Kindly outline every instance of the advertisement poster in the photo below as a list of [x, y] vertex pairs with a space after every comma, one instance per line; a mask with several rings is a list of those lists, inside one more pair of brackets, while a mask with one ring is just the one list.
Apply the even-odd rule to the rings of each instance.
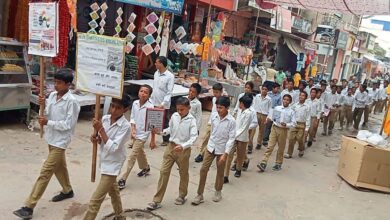
[[121, 98], [123, 89], [124, 55], [125, 40], [124, 39], [105, 36], [92, 34], [78, 33], [77, 51], [76, 70], [76, 87], [81, 90], [104, 96], [108, 96], [116, 98]]
[[334, 44], [335, 36], [335, 30], [332, 26], [320, 25], [319, 25], [316, 30], [315, 42], [318, 42], [326, 44]]
[[156, 9], [177, 14], [181, 14], [182, 12], [183, 7], [184, 3], [184, 0], [141, 0], [143, 1], [137, 0], [114, 0], [116, 1], [131, 4], [140, 6], [148, 8]]
[[157, 128], [161, 133], [163, 130], [164, 118], [164, 114], [165, 110], [164, 109], [152, 108], [148, 108], [146, 112], [145, 127], [145, 131], [152, 131], [152, 129]]
[[29, 3], [29, 42], [28, 53], [30, 54], [48, 57], [54, 57], [57, 55], [58, 47], [58, 22], [57, 3]]

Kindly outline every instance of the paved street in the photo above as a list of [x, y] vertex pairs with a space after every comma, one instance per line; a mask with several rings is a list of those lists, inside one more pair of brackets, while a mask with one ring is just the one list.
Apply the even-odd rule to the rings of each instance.
[[[223, 186], [223, 200], [219, 203], [212, 202], [213, 186], [216, 170], [214, 165], [210, 170], [205, 193], [205, 203], [197, 207], [192, 206], [190, 202], [195, 196], [199, 178], [200, 165], [192, 161], [198, 152], [193, 148], [190, 166], [190, 180], [188, 202], [183, 206], [176, 206], [173, 200], [177, 197], [179, 181], [178, 171], [174, 165], [166, 194], [161, 209], [155, 212], [165, 219], [173, 220], [194, 219], [274, 219], [331, 220], [372, 220], [389, 219], [390, 195], [381, 193], [358, 191], [348, 185], [337, 176], [338, 152], [341, 132], [337, 131], [330, 137], [323, 137], [319, 135], [313, 147], [309, 148], [303, 158], [298, 158], [296, 151], [293, 159], [285, 160], [282, 171], [276, 172], [269, 169], [264, 173], [258, 173], [255, 165], [262, 157], [264, 150], [256, 151], [251, 156], [250, 169], [238, 179], [231, 175], [229, 184]], [[20, 207], [29, 193], [41, 167], [47, 155], [47, 146], [43, 139], [39, 139], [39, 131], [32, 132], [18, 122], [1, 120], [0, 125], [0, 172], [1, 186], [0, 207], [1, 219], [9, 220], [16, 219], [11, 212]], [[92, 130], [90, 120], [92, 114], [82, 112], [76, 129], [76, 133], [69, 150], [67, 150], [67, 161], [71, 180], [75, 193], [75, 198], [58, 203], [53, 203], [48, 200], [60, 191], [60, 186], [54, 177], [50, 183], [45, 193], [34, 211], [34, 219], [81, 219], [87, 207], [88, 202], [97, 185], [90, 182], [91, 146], [89, 136]], [[147, 203], [151, 201], [156, 189], [159, 175], [159, 169], [162, 159], [164, 147], [153, 150], [146, 150], [152, 168], [151, 175], [145, 178], [138, 178], [135, 174], [139, 171], [136, 164], [127, 182], [127, 188], [121, 192], [124, 208], [145, 208]], [[102, 205], [99, 215], [99, 219], [113, 211], [108, 196]], [[370, 119], [369, 129], [375, 131], [379, 130], [382, 115]], [[203, 117], [205, 122], [209, 113], [205, 113]], [[201, 137], [198, 142], [204, 137], [201, 130]], [[275, 153], [270, 161], [274, 161]], [[319, 134], [323, 131], [320, 126]], [[336, 123], [336, 129], [340, 126]]]

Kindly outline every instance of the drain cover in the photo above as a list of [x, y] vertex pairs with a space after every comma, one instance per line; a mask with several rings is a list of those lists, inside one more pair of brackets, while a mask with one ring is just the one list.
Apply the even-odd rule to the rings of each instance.
[[[124, 212], [123, 216], [125, 216], [127, 220], [128, 219], [141, 219], [158, 220], [165, 220], [160, 216], [147, 210], [137, 209], [126, 209]], [[103, 220], [113, 220], [115, 216], [115, 214], [113, 213], [104, 218]]]

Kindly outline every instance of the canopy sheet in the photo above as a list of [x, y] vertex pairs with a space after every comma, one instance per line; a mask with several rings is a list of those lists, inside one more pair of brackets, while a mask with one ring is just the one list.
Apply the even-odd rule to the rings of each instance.
[[325, 13], [335, 12], [344, 13], [351, 13], [357, 15], [385, 15], [390, 14], [390, 0], [264, 0], [264, 2], [267, 2], [280, 5], [286, 5], [292, 7], [314, 10]]

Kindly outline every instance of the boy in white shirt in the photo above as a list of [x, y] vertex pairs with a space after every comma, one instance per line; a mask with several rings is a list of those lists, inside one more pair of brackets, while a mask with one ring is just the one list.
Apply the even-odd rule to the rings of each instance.
[[225, 168], [224, 183], [228, 183], [229, 181], [228, 176], [229, 178], [230, 168], [235, 152], [236, 152], [236, 158], [237, 162], [236, 163], [235, 172], [234, 176], [238, 178], [241, 176], [241, 172], [244, 161], [246, 154], [246, 147], [248, 143], [249, 139], [249, 135], [248, 131], [251, 123], [253, 119], [252, 120], [253, 115], [250, 107], [253, 101], [252, 97], [245, 95], [239, 99], [240, 110], [237, 115], [236, 122], [236, 136], [234, 145], [232, 149], [229, 154]]
[[198, 98], [198, 96], [201, 92], [201, 85], [198, 83], [193, 83], [190, 88], [188, 98], [190, 99], [190, 103], [191, 107], [190, 110], [190, 114], [191, 114], [195, 117], [198, 131], [198, 135], [201, 128], [202, 118], [202, 105]]
[[353, 125], [355, 130], [358, 130], [360, 124], [361, 118], [363, 114], [368, 100], [367, 87], [365, 84], [363, 84], [359, 87], [359, 91], [356, 91], [354, 97], [354, 104], [353, 117], [354, 125]]
[[[195, 159], [195, 162], [199, 163], [203, 161], [205, 151], [206, 151], [207, 146], [210, 136], [210, 132], [211, 130], [210, 119], [206, 128], [206, 133], [202, 144], [198, 155]], [[223, 92], [223, 87], [221, 83], [217, 83], [212, 86], [212, 88], [214, 97], [212, 99], [212, 108], [210, 118], [213, 113], [217, 112], [216, 104], [215, 104], [218, 99], [222, 96]]]
[[305, 102], [307, 98], [308, 95], [307, 95], [306, 91], [301, 91], [300, 94], [299, 98], [299, 102], [292, 105], [291, 107], [294, 111], [296, 121], [296, 125], [292, 128], [290, 129], [289, 142], [288, 151], [286, 155], [285, 156], [286, 159], [292, 158], [295, 142], [298, 142], [299, 157], [303, 157], [305, 148], [304, 143], [304, 134], [309, 130], [310, 120], [310, 106]]
[[130, 97], [124, 93], [122, 99], [117, 99], [113, 98], [110, 107], [110, 115], [103, 116], [101, 121], [96, 119], [93, 120], [93, 126], [98, 132], [97, 136], [93, 135], [90, 137], [92, 142], [98, 142], [100, 145], [100, 164], [101, 176], [99, 184], [92, 196], [84, 220], [93, 220], [95, 219], [104, 200], [107, 194], [109, 194], [111, 198], [111, 203], [113, 207], [116, 219], [122, 219], [123, 209], [119, 190], [116, 179], [126, 159], [126, 148], [125, 144], [127, 140], [129, 140], [131, 133], [131, 126], [124, 115], [129, 109], [131, 102]]
[[384, 80], [383, 84], [383, 88], [379, 89], [378, 100], [379, 98], [378, 104], [374, 111], [377, 113], [382, 113], [385, 106], [386, 106], [388, 94], [387, 96], [387, 89], [389, 82], [385, 80]]
[[215, 183], [215, 189], [216, 191], [212, 201], [217, 202], [222, 200], [222, 195], [221, 191], [223, 187], [224, 175], [224, 171], [226, 163], [227, 158], [233, 146], [235, 140], [236, 134], [236, 123], [232, 115], [228, 112], [230, 104], [230, 101], [228, 97], [221, 97], [216, 101], [217, 109], [217, 113], [213, 113], [210, 118], [211, 126], [211, 133], [207, 148], [205, 152], [205, 156], [200, 173], [199, 185], [198, 187], [197, 194], [198, 194], [192, 202], [193, 205], [198, 205], [204, 202], [203, 194], [206, 182], [208, 172], [211, 165], [215, 158], [216, 158], [217, 171]]
[[341, 128], [343, 129], [344, 123], [344, 118], [348, 119], [347, 120], [346, 127], [348, 128], [352, 125], [353, 121], [353, 115], [352, 108], [354, 101], [354, 97], [352, 94], [352, 88], [348, 88], [347, 93], [346, 95], [342, 95], [341, 102], [343, 110], [343, 113], [341, 118], [340, 119]]
[[25, 203], [25, 206], [13, 212], [17, 216], [23, 219], [31, 219], [33, 214], [33, 210], [44, 192], [53, 174], [55, 174], [56, 177], [63, 189], [60, 193], [52, 198], [53, 203], [69, 198], [73, 198], [74, 194], [69, 179], [68, 171], [66, 163], [65, 151], [69, 145], [76, 125], [80, 109], [80, 105], [69, 89], [70, 86], [73, 80], [73, 71], [69, 69], [60, 69], [54, 76], [54, 86], [56, 91], [51, 93], [47, 99], [44, 97], [39, 97], [39, 104], [45, 106], [44, 115], [43, 117], [39, 117], [39, 124], [45, 127], [45, 139], [48, 143], [49, 153], [47, 159], [43, 164], [38, 178], [35, 183], [31, 193]]
[[[246, 153], [251, 154], [253, 150], [253, 139], [256, 131], [257, 123], [257, 117], [254, 117], [250, 127], [249, 129], [249, 133], [248, 152]], [[249, 94], [253, 96], [254, 84], [252, 81], [249, 81], [245, 83], [244, 92], [239, 95], [237, 99], [238, 100], [242, 97]], [[235, 117], [240, 109], [239, 106], [239, 101], [237, 101], [236, 105], [234, 109], [233, 116]], [[252, 102], [251, 109], [252, 109], [252, 113], [256, 116], [256, 112], [254, 110], [254, 102]]]
[[287, 88], [282, 91], [281, 94], [281, 98], [283, 102], [283, 99], [284, 95], [289, 94], [292, 98], [292, 100], [291, 105], [297, 102], [298, 102], [299, 96], [299, 90], [294, 90], [294, 81], [292, 79], [288, 79], [287, 82]]
[[309, 139], [307, 145], [309, 147], [311, 147], [317, 131], [322, 110], [322, 106], [320, 101], [318, 98], [317, 94], [321, 94], [321, 90], [314, 88], [312, 88], [310, 92], [310, 98], [306, 100], [307, 103], [310, 107], [310, 127], [308, 133]]
[[[150, 167], [148, 163], [144, 149], [144, 146], [148, 138], [149, 138], [150, 132], [145, 131], [145, 124], [146, 112], [148, 108], [154, 108], [154, 106], [149, 99], [153, 91], [149, 85], [142, 85], [139, 90], [138, 94], [139, 100], [134, 101], [132, 105], [131, 112], [130, 120], [131, 128], [131, 136], [134, 141], [133, 144], [132, 151], [128, 158], [126, 170], [122, 174], [118, 184], [120, 190], [125, 188], [126, 181], [136, 161], [138, 162], [138, 165], [141, 170], [137, 175], [139, 177], [146, 176], [150, 171]], [[149, 145], [155, 145], [157, 144], [151, 141]], [[154, 138], [151, 139], [154, 140]]]
[[296, 123], [295, 120], [295, 114], [293, 110], [289, 106], [292, 101], [291, 95], [287, 94], [283, 98], [283, 105], [275, 107], [268, 116], [266, 120], [272, 120], [273, 122], [270, 138], [269, 144], [267, 149], [264, 155], [262, 162], [257, 165], [260, 171], [260, 172], [264, 172], [266, 168], [269, 159], [277, 143], [278, 145], [278, 149], [276, 158], [276, 162], [273, 168], [274, 171], [278, 171], [282, 169], [283, 157], [287, 139], [287, 133], [289, 128], [294, 127]]
[[266, 119], [272, 108], [272, 100], [268, 95], [268, 89], [267, 87], [263, 85], [261, 89], [261, 94], [256, 95], [254, 99], [254, 102], [253, 107], [257, 114], [257, 118], [259, 129], [256, 149], [260, 149], [262, 144], [266, 125]]
[[322, 94], [324, 97], [324, 112], [323, 131], [322, 135], [326, 136], [327, 135], [331, 135], [333, 131], [334, 125], [336, 120], [338, 104], [338, 100], [339, 100], [337, 92], [337, 86], [332, 84], [331, 88], [331, 92], [326, 92]]
[[198, 136], [198, 131], [195, 117], [189, 113], [190, 109], [190, 100], [184, 97], [179, 97], [176, 102], [176, 111], [172, 116], [168, 128], [164, 129], [163, 135], [170, 135], [169, 143], [164, 153], [163, 160], [160, 171], [160, 175], [156, 194], [154, 195], [153, 202], [149, 203], [147, 209], [150, 210], [155, 210], [161, 208], [161, 203], [165, 194], [171, 171], [173, 164], [176, 163], [179, 168], [180, 181], [179, 190], [179, 195], [175, 202], [176, 205], [182, 205], [185, 203], [187, 194], [189, 178], [189, 160], [191, 153], [191, 148]]

